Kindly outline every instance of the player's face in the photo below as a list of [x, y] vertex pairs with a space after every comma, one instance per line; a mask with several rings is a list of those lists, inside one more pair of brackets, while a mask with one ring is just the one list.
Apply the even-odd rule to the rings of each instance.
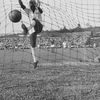
[[36, 1], [34, 0], [30, 0], [29, 5], [33, 5], [32, 4], [36, 5]]

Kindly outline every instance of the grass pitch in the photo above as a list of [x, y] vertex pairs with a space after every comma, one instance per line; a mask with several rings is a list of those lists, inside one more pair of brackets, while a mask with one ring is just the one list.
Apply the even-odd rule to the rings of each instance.
[[[100, 98], [100, 65], [98, 64], [90, 63], [86, 64], [85, 62], [81, 63], [78, 60], [83, 58], [84, 61], [82, 50], [84, 49], [80, 49], [80, 51], [77, 51], [77, 49], [72, 49], [71, 51], [67, 49], [57, 49], [56, 53], [49, 52], [46, 50], [37, 50], [37, 56], [40, 62], [39, 68], [35, 69], [33, 67], [33, 63], [30, 51], [30, 49], [28, 50], [22, 51], [14, 51], [16, 52], [10, 51], [0, 51], [0, 58], [1, 56], [0, 62], [1, 66], [0, 73], [0, 100], [99, 100]], [[94, 51], [91, 49], [87, 50], [87, 51], [91, 50], [92, 51], [87, 54], [89, 54], [89, 58], [92, 58], [93, 55], [92, 55]], [[95, 49], [95, 56], [99, 54], [99, 48], [97, 52]], [[87, 55], [86, 58], [88, 59]], [[49, 64], [53, 63], [52, 64], [52, 65]], [[79, 54], [77, 53], [80, 52]]]

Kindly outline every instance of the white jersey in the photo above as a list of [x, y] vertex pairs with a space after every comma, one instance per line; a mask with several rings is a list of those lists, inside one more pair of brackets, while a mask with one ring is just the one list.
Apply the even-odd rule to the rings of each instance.
[[29, 18], [30, 26], [28, 27], [29, 33], [30, 34], [32, 34], [34, 30], [33, 28], [35, 24], [35, 21], [32, 19], [34, 18], [38, 20], [42, 23], [42, 18], [41, 14], [38, 9], [37, 7], [34, 12], [34, 14], [31, 9], [27, 8], [23, 10], [25, 11], [25, 12]]
[[37, 20], [42, 21], [42, 17], [37, 7], [36, 10], [35, 9], [34, 14], [31, 9], [25, 8], [27, 9], [24, 9], [25, 12], [30, 19], [30, 20], [34, 18], [39, 19]]

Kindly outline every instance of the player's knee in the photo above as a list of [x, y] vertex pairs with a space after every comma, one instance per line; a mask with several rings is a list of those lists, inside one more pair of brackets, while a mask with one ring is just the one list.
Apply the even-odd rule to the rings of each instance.
[[23, 30], [23, 34], [26, 35], [28, 34], [28, 30], [26, 26], [23, 24], [21, 26]]

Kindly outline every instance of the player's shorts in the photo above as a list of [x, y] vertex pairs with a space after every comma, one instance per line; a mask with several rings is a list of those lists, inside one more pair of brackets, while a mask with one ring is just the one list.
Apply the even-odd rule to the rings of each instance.
[[32, 19], [36, 22], [35, 23], [34, 29], [37, 34], [38, 34], [42, 31], [43, 27], [43, 26], [39, 20], [36, 19]]
[[33, 48], [37, 47], [36, 46], [36, 44], [37, 34], [38, 34], [42, 31], [43, 27], [43, 26], [37, 19], [33, 19], [36, 23], [34, 27], [35, 32], [30, 35], [30, 43]]

